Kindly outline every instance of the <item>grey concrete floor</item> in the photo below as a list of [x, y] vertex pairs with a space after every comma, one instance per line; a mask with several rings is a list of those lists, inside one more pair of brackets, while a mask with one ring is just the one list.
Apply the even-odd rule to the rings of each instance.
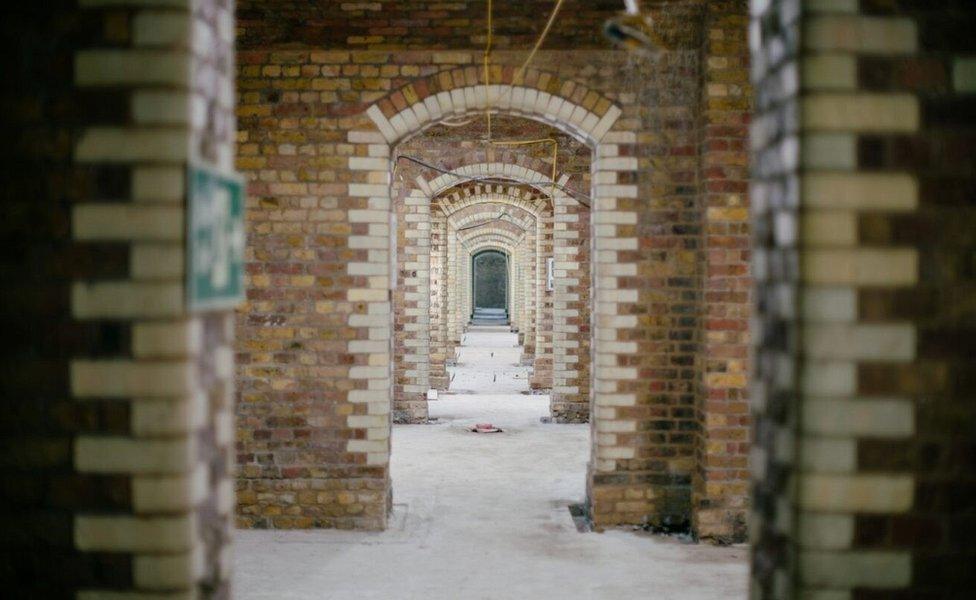
[[[467, 332], [451, 386], [451, 392], [430, 403], [437, 424], [394, 426], [392, 472], [395, 508], [387, 531], [379, 533], [332, 531], [237, 531], [233, 595], [246, 599], [425, 599], [648, 599], [727, 600], [747, 597], [747, 548], [716, 547], [629, 531], [578, 533], [567, 507], [583, 499], [589, 436], [589, 426], [542, 424], [539, 418], [548, 414], [548, 395], [527, 395], [527, 369], [518, 365], [520, 354], [513, 335], [493, 328]], [[468, 428], [489, 421], [505, 431], [492, 434], [474, 434]]]

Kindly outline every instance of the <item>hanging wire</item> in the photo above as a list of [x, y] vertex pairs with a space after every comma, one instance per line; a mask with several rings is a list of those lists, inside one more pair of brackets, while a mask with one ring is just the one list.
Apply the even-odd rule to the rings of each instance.
[[555, 5], [544, 28], [530, 52], [516, 73], [506, 92], [498, 98], [490, 102], [489, 110], [493, 106], [504, 100], [513, 93], [515, 87], [520, 84], [529, 65], [541, 47], [550, 31], [565, 0], [557, 0]]
[[556, 19], [564, 0], [557, 0], [552, 12], [546, 25], [536, 42], [533, 48], [523, 63], [513, 80], [513, 86], [517, 83], [520, 78], [524, 76], [525, 71], [542, 45]]
[[[555, 192], [558, 157], [558, 142], [551, 138], [531, 140], [501, 141], [493, 141], [492, 136], [492, 122], [491, 115], [492, 109], [503, 96], [493, 101], [490, 96], [490, 57], [493, 44], [493, 9], [492, 0], [488, 0], [487, 39], [486, 48], [484, 52], [484, 71], [486, 98], [487, 143], [493, 146], [519, 146], [543, 144], [549, 144], [553, 145], [552, 162], [552, 196]], [[511, 92], [518, 81], [524, 77], [525, 71], [542, 45], [554, 23], [564, 0], [558, 0], [543, 30], [537, 39], [532, 49], [517, 72], [507, 93]]]
[[[485, 94], [487, 100], [490, 95], [490, 59], [493, 42], [493, 4], [492, 0], [488, 0], [487, 5], [487, 35], [486, 46], [483, 57], [484, 66]], [[490, 142], [492, 138], [492, 131], [491, 108], [490, 103], [485, 112], [487, 124], [487, 138]]]

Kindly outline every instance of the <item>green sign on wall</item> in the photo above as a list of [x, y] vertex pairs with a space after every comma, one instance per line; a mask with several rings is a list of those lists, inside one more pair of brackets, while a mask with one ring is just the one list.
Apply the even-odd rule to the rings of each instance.
[[226, 174], [198, 164], [191, 164], [188, 170], [187, 294], [188, 310], [198, 311], [235, 308], [243, 299], [243, 271], [245, 238], [244, 227], [244, 192], [243, 179], [237, 174]]

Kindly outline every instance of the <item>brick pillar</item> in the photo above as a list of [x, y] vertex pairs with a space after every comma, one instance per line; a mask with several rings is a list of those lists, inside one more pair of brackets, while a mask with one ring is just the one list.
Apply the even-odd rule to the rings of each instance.
[[698, 402], [697, 417], [700, 424], [693, 494], [693, 528], [699, 536], [741, 541], [745, 540], [748, 497], [749, 421], [747, 387], [751, 279], [749, 275], [750, 250], [747, 136], [752, 94], [749, 82], [747, 33], [748, 1], [708, 2], [705, 14], [705, 37], [702, 94], [702, 135], [700, 164], [703, 205], [704, 277], [704, 333], [703, 388]]
[[[551, 397], [551, 416], [558, 422], [586, 422], [589, 418], [588, 384], [589, 374], [589, 315], [585, 302], [588, 298], [589, 272], [586, 256], [588, 252], [588, 220], [585, 207], [563, 193], [557, 192], [554, 199], [554, 267], [555, 275], [553, 297], [553, 385]], [[585, 378], [587, 385], [580, 385]]]
[[447, 253], [448, 257], [447, 298], [448, 341], [449, 347], [448, 364], [452, 364], [456, 359], [456, 348], [459, 343], [462, 330], [459, 326], [460, 322], [460, 292], [459, 281], [461, 272], [459, 255], [460, 246], [454, 226], [449, 220], [447, 228]]
[[233, 3], [170, 2], [165, 13], [147, 8], [145, 3], [121, 1], [87, 10], [64, 3], [25, 5], [4, 13], [6, 29], [18, 34], [7, 38], [6, 104], [14, 108], [0, 115], [4, 129], [13, 133], [5, 147], [4, 176], [8, 213], [2, 241], [9, 255], [3, 260], [6, 410], [0, 424], [9, 450], [2, 471], [4, 594], [11, 597], [147, 596], [162, 592], [188, 596], [228, 594], [228, 554], [234, 494], [230, 477], [233, 435], [233, 323], [230, 311], [190, 315], [185, 306], [184, 276], [185, 170], [191, 156], [230, 171], [233, 152]]
[[574, 379], [568, 382], [577, 389], [576, 396], [578, 403], [574, 409], [576, 423], [592, 420], [592, 345], [593, 338], [592, 317], [592, 261], [591, 210], [579, 206], [577, 214], [580, 237], [577, 241], [576, 260], [576, 269], [570, 274], [576, 285], [569, 287], [570, 297], [577, 304], [577, 313], [571, 322], [579, 330], [578, 345], [576, 350], [577, 366]]
[[540, 217], [537, 216], [531, 228], [527, 229], [525, 238], [522, 243], [526, 250], [523, 254], [522, 263], [521, 280], [523, 299], [523, 324], [520, 328], [520, 337], [523, 345], [522, 364], [529, 365], [534, 361], [535, 351], [535, 320], [536, 316], [535, 303], [537, 292], [536, 260], [538, 231]]
[[[233, 435], [233, 318], [230, 311], [188, 315], [184, 303], [185, 164], [188, 159], [205, 161], [226, 172], [233, 170], [234, 117], [233, 78], [233, 6], [210, 1], [180, 5], [175, 12], [140, 11], [134, 14], [128, 48], [84, 49], [75, 56], [75, 82], [80, 89], [129, 88], [132, 123], [85, 129], [75, 148], [75, 161], [86, 166], [130, 169], [129, 204], [113, 202], [119, 198], [90, 198], [76, 206], [72, 216], [74, 238], [82, 242], [130, 244], [129, 278], [76, 282], [72, 291], [72, 314], [76, 319], [123, 322], [131, 326], [131, 351], [119, 356], [91, 356], [71, 362], [72, 395], [82, 402], [116, 400], [128, 405], [129, 430], [87, 430], [74, 439], [74, 465], [80, 473], [131, 477], [131, 512], [106, 511], [95, 505], [75, 516], [74, 543], [82, 552], [131, 553], [134, 590], [185, 590], [189, 593], [226, 593], [230, 575], [222, 555], [229, 540], [234, 497], [231, 475]], [[188, 54], [172, 48], [193, 48]], [[197, 116], [190, 107], [204, 107]]]
[[394, 291], [394, 421], [399, 422], [424, 422], [427, 418], [427, 403], [426, 394], [429, 388], [430, 336], [430, 260], [431, 228], [430, 201], [421, 190], [413, 189], [396, 206], [398, 222], [397, 233], [398, 246], [397, 250], [398, 284]]
[[524, 360], [526, 335], [531, 326], [530, 321], [530, 297], [533, 292], [533, 282], [530, 278], [530, 267], [534, 262], [534, 236], [535, 220], [526, 228], [519, 245], [519, 251], [515, 277], [512, 283], [516, 287], [519, 300], [519, 313], [518, 338], [523, 350], [522, 360]]
[[432, 389], [446, 390], [448, 385], [448, 374], [446, 368], [447, 357], [450, 356], [447, 335], [447, 218], [440, 209], [431, 211], [430, 280], [430, 361], [429, 384]]
[[530, 385], [534, 389], [550, 389], [552, 385], [552, 330], [553, 308], [553, 291], [547, 289], [547, 259], [553, 257], [553, 217], [549, 214], [540, 217], [541, 227], [541, 232], [537, 240], [537, 254], [536, 267], [537, 271], [536, 318], [535, 355]]
[[517, 258], [518, 248], [516, 244], [512, 249], [506, 260], [506, 276], [508, 279], [508, 285], [506, 289], [506, 307], [509, 312], [510, 328], [517, 328], [518, 315], [517, 314], [517, 306], [518, 300], [515, 292], [514, 275], [514, 271]]
[[537, 339], [537, 321], [538, 315], [537, 306], [540, 290], [538, 263], [539, 262], [540, 242], [543, 226], [543, 210], [539, 210], [532, 228], [527, 231], [525, 243], [529, 245], [529, 251], [526, 257], [525, 267], [526, 303], [526, 326], [523, 332], [523, 347], [522, 364], [528, 366], [533, 365], [535, 360]]
[[[308, 105], [298, 93], [241, 95], [240, 115], [255, 115], [242, 120], [241, 160], [250, 166], [248, 221], [248, 304], [239, 321], [238, 353], [243, 363], [239, 372], [238, 523], [241, 527], [286, 528], [330, 527], [384, 529], [391, 500], [389, 463], [392, 392], [392, 286], [396, 265], [394, 229], [390, 183], [392, 168], [388, 140], [362, 117], [361, 128], [328, 135], [349, 153], [338, 158], [326, 145], [302, 152], [273, 133]], [[272, 54], [287, 65], [283, 71], [296, 80], [303, 71], [294, 63], [311, 59], [308, 53]], [[267, 53], [246, 56], [239, 73], [241, 86], [254, 85], [252, 62], [267, 60]], [[315, 173], [324, 181], [290, 181], [296, 172]], [[327, 173], [320, 168], [325, 162], [333, 166], [339, 158], [343, 165]], [[316, 61], [332, 60], [328, 53], [313, 55]], [[332, 172], [342, 173], [338, 182]]]
[[638, 272], [638, 187], [635, 183], [637, 162], [633, 157], [636, 135], [629, 131], [611, 131], [595, 151], [597, 158], [593, 166], [593, 180], [602, 184], [593, 188], [613, 197], [594, 198], [592, 209], [593, 260], [592, 279], [593, 401], [591, 425], [592, 456], [588, 466], [587, 493], [590, 515], [596, 527], [644, 523], [653, 518], [658, 484], [642, 473], [645, 463], [640, 453], [645, 441], [644, 425], [639, 421], [648, 417], [640, 403], [641, 395], [652, 384], [641, 380], [637, 340], [642, 333], [638, 328], [639, 296], [636, 276]]
[[472, 310], [471, 305], [472, 300], [471, 296], [472, 292], [471, 251], [463, 242], [459, 244], [459, 269], [460, 273], [458, 278], [459, 298], [458, 327], [461, 332], [465, 331], [470, 320]]
[[522, 308], [521, 284], [519, 280], [520, 272], [520, 265], [522, 249], [520, 242], [513, 250], [508, 262], [508, 276], [509, 308], [511, 315], [512, 328], [517, 332], [522, 322], [522, 316], [521, 312]]
[[844, 597], [867, 598], [963, 597], [972, 591], [974, 550], [966, 531], [972, 520], [973, 462], [957, 451], [970, 446], [976, 414], [972, 407], [974, 360], [967, 329], [971, 316], [973, 269], [958, 267], [972, 249], [973, 110], [974, 74], [972, 35], [976, 10], [920, 2], [890, 3], [807, 4], [801, 15], [787, 2], [774, 2], [754, 16], [753, 63], [759, 106], [753, 138], [757, 210], [757, 273], [761, 327], [757, 351], [754, 570], [754, 597]]

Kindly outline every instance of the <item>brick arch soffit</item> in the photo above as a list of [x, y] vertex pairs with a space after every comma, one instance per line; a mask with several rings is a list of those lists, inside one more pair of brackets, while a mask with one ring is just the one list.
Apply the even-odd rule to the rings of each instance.
[[[476, 149], [460, 157], [466, 162], [451, 167], [442, 172], [428, 169], [425, 173], [431, 176], [426, 180], [433, 186], [434, 180], [442, 180], [457, 176], [467, 171], [474, 171], [480, 174], [507, 176], [514, 180], [520, 175], [532, 182], [550, 182], [553, 170], [551, 162], [537, 156], [530, 156], [517, 147], [497, 146], [490, 153], [485, 149]], [[559, 169], [557, 163], [556, 180], [568, 182], [574, 173]], [[545, 186], [544, 192], [548, 194], [549, 186]]]
[[480, 69], [470, 66], [444, 70], [426, 77], [416, 79], [373, 103], [365, 112], [391, 146], [404, 141], [441, 121], [482, 112], [489, 108], [501, 113], [524, 117], [550, 125], [592, 147], [598, 144], [612, 127], [622, 112], [616, 104], [601, 94], [571, 79], [563, 79], [552, 73], [533, 68], [527, 69], [520, 85], [512, 86], [516, 69], [503, 66], [501, 78], [493, 85], [479, 84]]
[[[535, 227], [537, 220], [536, 216], [523, 208], [502, 203], [486, 202], [478, 202], [464, 207], [448, 216], [448, 222], [452, 224], [456, 230], [469, 225], [480, 220], [487, 222], [508, 223], [515, 225], [520, 228], [523, 232]], [[514, 208], [519, 214], [506, 213], [508, 218], [501, 220], [496, 220], [502, 212]]]
[[520, 241], [509, 236], [486, 232], [480, 235], [474, 235], [469, 238], [464, 240], [460, 240], [461, 247], [468, 256], [477, 251], [477, 248], [486, 243], [497, 244], [506, 248], [506, 251], [513, 256], [520, 246]]
[[516, 245], [520, 244], [526, 236], [525, 231], [513, 225], [507, 225], [501, 226], [501, 224], [490, 222], [472, 222], [472, 227], [464, 231], [459, 232], [457, 238], [459, 241], [464, 242], [484, 234], [484, 232], [489, 230], [499, 232], [499, 235], [504, 235]]
[[481, 196], [456, 208], [446, 215], [447, 220], [456, 220], [479, 211], [485, 211], [507, 209], [511, 209], [519, 219], [535, 221], [539, 216], [531, 208], [517, 202], [510, 202], [503, 198], [498, 198], [491, 196]]
[[534, 224], [516, 220], [502, 219], [497, 219], [497, 214], [485, 213], [473, 213], [454, 223], [453, 224], [455, 233], [460, 236], [464, 236], [471, 233], [477, 227], [491, 226], [511, 232], [515, 235], [521, 236], [528, 235], [534, 228]]
[[499, 224], [490, 222], [477, 225], [469, 231], [459, 233], [458, 239], [463, 243], [481, 236], [494, 235], [510, 240], [514, 247], [520, 243], [524, 237], [524, 231], [518, 230], [514, 228], [499, 227]]
[[524, 233], [516, 228], [503, 227], [499, 227], [497, 223], [489, 223], [478, 224], [473, 228], [459, 235], [459, 240], [464, 241], [469, 241], [478, 237], [483, 237], [489, 235], [494, 235], [498, 237], [503, 237], [511, 242], [515, 245], [524, 237]]
[[491, 190], [482, 190], [481, 188], [490, 187], [478, 185], [473, 193], [468, 189], [441, 194], [432, 201], [432, 209], [437, 209], [448, 218], [461, 211], [479, 204], [501, 204], [517, 208], [537, 218], [550, 214], [552, 206], [548, 197], [534, 197], [526, 198], [524, 194], [518, 192], [519, 186], [514, 185], [505, 187], [502, 191], [497, 191], [498, 186], [490, 186]]
[[[545, 162], [540, 166], [541, 170], [510, 162], [483, 162], [469, 164], [454, 169], [449, 173], [441, 173], [428, 180], [421, 175], [416, 178], [417, 185], [429, 197], [436, 200], [445, 195], [449, 189], [477, 182], [474, 178], [489, 177], [510, 181], [512, 185], [519, 185], [531, 187], [544, 195], [550, 208], [553, 202], [551, 180], [552, 172], [545, 169]], [[565, 187], [569, 181], [571, 174], [557, 172], [557, 185]], [[555, 195], [573, 197], [558, 188]], [[506, 185], [504, 184], [488, 184], [481, 185]]]

